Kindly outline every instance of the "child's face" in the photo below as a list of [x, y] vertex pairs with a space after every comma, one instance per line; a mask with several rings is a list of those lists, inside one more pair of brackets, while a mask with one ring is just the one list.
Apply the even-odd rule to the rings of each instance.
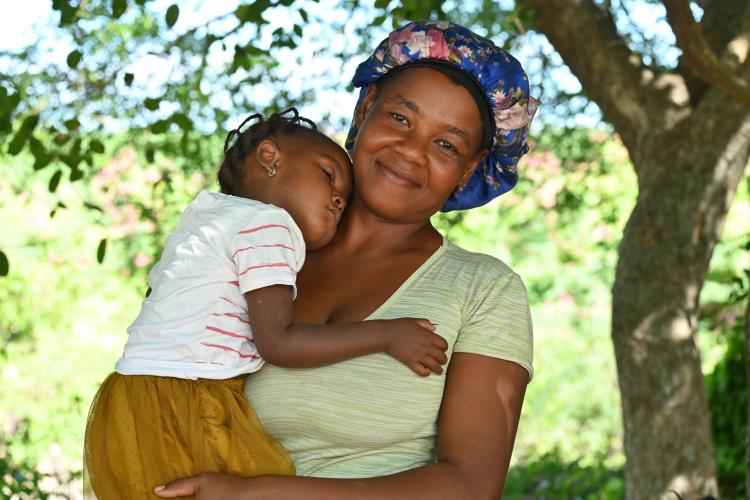
[[307, 135], [301, 135], [296, 137], [285, 139], [281, 145], [283, 160], [279, 165], [274, 204], [287, 210], [300, 227], [308, 250], [314, 250], [322, 247], [329, 243], [333, 237], [352, 190], [352, 170], [348, 156], [343, 149], [327, 140]]

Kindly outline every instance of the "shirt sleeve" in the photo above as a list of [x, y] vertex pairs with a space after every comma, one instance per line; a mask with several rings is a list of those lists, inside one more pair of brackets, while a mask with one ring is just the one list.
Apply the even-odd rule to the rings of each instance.
[[268, 210], [251, 219], [249, 223], [241, 226], [230, 240], [231, 257], [237, 267], [239, 288], [242, 293], [277, 284], [290, 285], [293, 290], [293, 298], [296, 298], [296, 276], [304, 263], [305, 246], [299, 229], [290, 216], [280, 209], [278, 210]]
[[512, 271], [501, 273], [484, 273], [484, 282], [472, 298], [468, 306], [467, 317], [459, 332], [453, 351], [485, 355], [515, 362], [527, 370], [530, 380], [533, 376], [533, 342], [532, 323], [527, 298], [526, 290], [520, 277]]

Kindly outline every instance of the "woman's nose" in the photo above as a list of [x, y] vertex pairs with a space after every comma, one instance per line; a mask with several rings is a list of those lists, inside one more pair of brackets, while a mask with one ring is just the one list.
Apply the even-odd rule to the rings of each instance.
[[401, 155], [405, 160], [416, 163], [421, 163], [424, 159], [426, 154], [425, 149], [425, 140], [414, 133], [406, 134], [398, 141], [394, 145], [394, 151]]

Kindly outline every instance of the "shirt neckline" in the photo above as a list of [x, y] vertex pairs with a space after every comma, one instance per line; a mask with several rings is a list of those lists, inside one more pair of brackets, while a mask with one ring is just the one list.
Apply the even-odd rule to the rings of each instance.
[[442, 234], [442, 243], [414, 272], [379, 306], [362, 321], [376, 319], [386, 311], [390, 305], [396, 301], [411, 284], [411, 283], [419, 278], [447, 249], [450, 241]]

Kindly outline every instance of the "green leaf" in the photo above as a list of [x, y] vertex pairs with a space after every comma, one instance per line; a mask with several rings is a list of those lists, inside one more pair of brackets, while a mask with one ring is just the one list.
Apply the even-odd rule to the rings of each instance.
[[107, 238], [103, 238], [99, 243], [96, 254], [97, 262], [101, 264], [103, 261], [105, 256], [107, 243]]
[[149, 128], [150, 131], [155, 134], [161, 134], [166, 132], [168, 128], [170, 121], [161, 119], [163, 120], [158, 120], [150, 125]]
[[9, 261], [5, 253], [1, 251], [0, 252], [0, 277], [3, 277], [8, 275], [9, 271]]
[[83, 205], [88, 208], [99, 212], [103, 212], [103, 209], [97, 205], [94, 204], [89, 202], [84, 202]]
[[309, 23], [309, 17], [306, 10], [300, 8], [299, 13], [304, 23], [307, 24]]
[[153, 147], [148, 147], [145, 152], [145, 156], [148, 163], [153, 163], [155, 159], [155, 151]]
[[113, 19], [119, 19], [123, 15], [127, 8], [127, 0], [112, 0], [112, 15]]
[[73, 119], [65, 120], [64, 124], [67, 129], [71, 131], [76, 130], [81, 127], [80, 126], [80, 122], [75, 118], [71, 118]]
[[20, 94], [16, 93], [13, 93], [2, 99], [0, 99], [0, 111], [9, 114], [13, 112], [17, 107], [20, 102]]
[[386, 9], [390, 2], [390, 0], [375, 0], [374, 7], [378, 9]]
[[177, 124], [181, 128], [184, 130], [192, 130], [193, 126], [192, 120], [188, 116], [183, 113], [178, 112], [173, 114], [171, 118], [173, 122]]
[[46, 154], [46, 150], [44, 146], [41, 141], [40, 141], [32, 135], [29, 138], [29, 142], [30, 150], [34, 157], [37, 158]]
[[131, 86], [134, 80], [134, 74], [127, 71], [124, 75], [124, 82], [127, 87]]
[[39, 115], [30, 115], [22, 122], [21, 128], [27, 130], [29, 134], [32, 132], [37, 125], [39, 121]]
[[82, 53], [78, 50], [72, 50], [68, 55], [66, 60], [67, 64], [71, 69], [75, 69], [82, 60]]
[[69, 178], [71, 182], [75, 182], [83, 178], [83, 172], [77, 167], [71, 170], [70, 176]]
[[144, 101], [144, 105], [148, 110], [153, 111], [157, 110], [159, 108], [161, 100], [160, 98], [146, 98]]
[[52, 176], [49, 182], [48, 188], [49, 192], [54, 193], [56, 190], [59, 184], [62, 175], [62, 171], [61, 170], [57, 170]]
[[166, 22], [168, 28], [172, 28], [178, 20], [179, 14], [179, 8], [176, 4], [172, 4], [167, 10], [165, 18]]
[[16, 132], [16, 134], [9, 145], [7, 151], [11, 156], [15, 156], [19, 154], [23, 148], [30, 133], [22, 127]]
[[303, 35], [303, 31], [301, 26], [296, 24], [295, 24], [293, 28], [294, 33], [299, 37], [302, 37]]
[[104, 144], [100, 141], [96, 139], [94, 139], [90, 141], [89, 146], [90, 150], [94, 152], [95, 153], [101, 154], [105, 152], [105, 148]]
[[40, 170], [50, 164], [54, 158], [54, 156], [49, 154], [45, 154], [41, 156], [37, 156], [33, 165], [34, 170]]

